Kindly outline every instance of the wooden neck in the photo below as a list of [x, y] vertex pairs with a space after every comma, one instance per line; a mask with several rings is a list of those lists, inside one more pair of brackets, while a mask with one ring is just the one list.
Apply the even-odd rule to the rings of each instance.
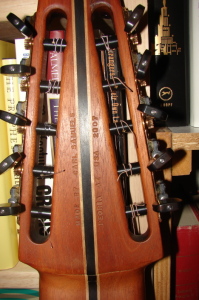
[[[123, 300], [129, 299], [144, 300], [146, 299], [145, 292], [144, 273], [144, 269], [139, 269], [137, 270], [116, 272], [104, 274], [97, 276], [97, 281], [93, 280], [93, 289], [92, 284], [88, 285], [88, 276], [57, 275], [44, 273], [40, 273], [40, 300], [45, 300], [47, 299], [52, 300], [56, 299], [63, 300], [67, 299], [74, 300], [85, 300], [89, 299], [94, 300], [94, 299], [103, 300]], [[90, 291], [87, 287], [90, 286]]]

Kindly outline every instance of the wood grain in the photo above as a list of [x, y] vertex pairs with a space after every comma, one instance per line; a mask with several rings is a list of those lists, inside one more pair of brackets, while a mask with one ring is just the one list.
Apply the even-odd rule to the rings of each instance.
[[[152, 205], [155, 201], [155, 197], [152, 174], [147, 168], [149, 158], [142, 116], [137, 110], [139, 97], [126, 34], [123, 30], [124, 26], [123, 14], [120, 5], [120, 1], [114, 1], [86, 0], [85, 5], [86, 61], [88, 104], [88, 112], [85, 116], [85, 135], [90, 134], [89, 144], [91, 172], [94, 237], [95, 271], [97, 290], [99, 299], [112, 299], [116, 294], [116, 286], [118, 286], [118, 299], [125, 298], [131, 293], [137, 299], [144, 299], [144, 267], [162, 256], [162, 250], [158, 216], [152, 209]], [[80, 128], [81, 117], [79, 91], [77, 67], [78, 51], [76, 52], [76, 42], [75, 17], [73, 1], [54, 0], [44, 1], [39, 2], [36, 20], [36, 29], [38, 33], [34, 41], [32, 64], [36, 69], [36, 74], [31, 77], [28, 104], [27, 117], [32, 120], [31, 126], [27, 129], [25, 139], [25, 150], [24, 171], [22, 181], [21, 201], [26, 205], [26, 211], [21, 215], [20, 228], [20, 260], [39, 270], [40, 276], [40, 283], [41, 299], [64, 299], [68, 293], [70, 299], [84, 299], [91, 296], [89, 288], [89, 274], [87, 270], [88, 261], [87, 250], [90, 246], [86, 241], [85, 223], [86, 217], [84, 209], [85, 205], [84, 191], [82, 175], [83, 169], [81, 136], [82, 128]], [[141, 168], [141, 178], [144, 196], [148, 211], [147, 215], [149, 227], [145, 235], [135, 239], [130, 235], [126, 218], [123, 195], [117, 172], [117, 166], [113, 144], [109, 129], [108, 113], [101, 82], [101, 77], [98, 58], [94, 41], [91, 17], [93, 10], [102, 10], [110, 12], [115, 22], [115, 28], [118, 39], [120, 60], [126, 83], [134, 92], [127, 91], [127, 96], [130, 115], [133, 123], [137, 154]], [[31, 199], [34, 192], [34, 179], [31, 171], [35, 163], [36, 145], [36, 137], [35, 128], [39, 118], [39, 83], [41, 79], [43, 55], [42, 41], [45, 35], [45, 23], [48, 15], [52, 9], [62, 11], [66, 14], [68, 19], [66, 35], [67, 47], [64, 56], [64, 61], [61, 88], [54, 171], [55, 170], [52, 202], [51, 233], [47, 241], [41, 244], [30, 236], [30, 221]], [[70, 129], [71, 121], [76, 124], [75, 148], [71, 141], [71, 134]], [[74, 211], [77, 206], [79, 210], [79, 223], [77, 227]], [[73, 157], [77, 158], [77, 170], [73, 171]], [[93, 135], [94, 120], [98, 129], [98, 135]]]

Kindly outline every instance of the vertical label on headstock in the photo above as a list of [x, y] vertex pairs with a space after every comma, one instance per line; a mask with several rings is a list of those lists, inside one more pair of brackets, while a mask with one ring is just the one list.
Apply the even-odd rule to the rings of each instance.
[[[70, 146], [72, 150], [71, 153], [73, 153], [71, 157], [72, 174], [76, 177], [78, 176], [78, 162], [77, 143], [77, 135], [76, 133], [77, 129], [77, 125], [75, 113], [71, 112], [70, 115], [70, 140], [71, 146]], [[79, 187], [73, 185], [74, 208], [75, 225], [80, 227], [81, 223], [81, 213], [79, 201], [80, 195], [79, 191]]]
[[100, 162], [99, 164], [99, 151], [94, 151], [93, 156], [94, 161], [94, 165], [95, 167], [99, 166]]
[[99, 226], [103, 226], [103, 204], [102, 197], [100, 196], [98, 196], [96, 200], [96, 205], [97, 219], [97, 223]]
[[70, 113], [70, 132], [71, 136], [70, 140], [71, 144], [71, 148], [75, 150], [77, 149], [77, 144], [76, 129], [76, 120], [75, 115], [74, 113]]
[[98, 117], [94, 116], [92, 116], [92, 130], [93, 138], [98, 138], [99, 136], [98, 121]]

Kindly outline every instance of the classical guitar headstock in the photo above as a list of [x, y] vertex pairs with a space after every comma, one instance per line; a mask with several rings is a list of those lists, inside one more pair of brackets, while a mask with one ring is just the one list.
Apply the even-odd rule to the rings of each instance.
[[[137, 39], [135, 29], [144, 12], [144, 8], [141, 4], [128, 14], [121, 6], [119, 0], [64, 0], [39, 1], [34, 30], [30, 30], [31, 26], [24, 23], [11, 13], [8, 18], [27, 36], [26, 43], [32, 50], [31, 65], [19, 66], [1, 69], [1, 73], [14, 73], [28, 74], [22, 83], [27, 89], [27, 109], [24, 117], [18, 115], [3, 117], [6, 113], [1, 111], [0, 118], [16, 120], [16, 124], [25, 126], [23, 150], [24, 158], [20, 166], [21, 176], [20, 204], [26, 209], [20, 216], [20, 259], [38, 270], [40, 274], [40, 299], [65, 299], [66, 295], [70, 299], [125, 299], [132, 294], [137, 299], [144, 299], [143, 278], [144, 267], [162, 257], [162, 249], [158, 213], [174, 211], [179, 202], [168, 198], [162, 178], [162, 170], [173, 157], [172, 149], [160, 150], [151, 130], [154, 118], [166, 119], [166, 115], [155, 107], [151, 107], [149, 98], [143, 93], [146, 75], [150, 60], [150, 53], [147, 49], [141, 58], [135, 50]], [[49, 51], [63, 54], [61, 81], [48, 80], [46, 68]], [[130, 191], [128, 178], [132, 176], [140, 176], [144, 203], [135, 202]], [[64, 37], [60, 39], [49, 38], [48, 23], [54, 18], [58, 18], [64, 28]], [[138, 161], [129, 161], [127, 134], [134, 142]], [[147, 229], [144, 233], [140, 232], [138, 223], [140, 215], [146, 215]], [[54, 122], [50, 122], [43, 112], [45, 107], [57, 114]], [[49, 166], [46, 154], [48, 150], [54, 158]], [[17, 152], [17, 160], [8, 166], [19, 165]], [[123, 21], [126, 14], [127, 20]], [[0, 166], [5, 166], [3, 161]]]

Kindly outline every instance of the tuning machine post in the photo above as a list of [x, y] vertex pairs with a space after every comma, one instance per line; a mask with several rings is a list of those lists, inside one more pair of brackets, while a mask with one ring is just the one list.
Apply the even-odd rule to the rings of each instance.
[[21, 116], [24, 116], [25, 118], [27, 106], [27, 101], [19, 101], [16, 106], [17, 114]]
[[181, 205], [181, 199], [177, 198], [169, 198], [168, 194], [166, 192], [166, 185], [164, 181], [162, 180], [158, 180], [156, 183], [156, 190], [158, 203], [157, 204], [153, 204], [153, 210], [159, 213], [164, 213], [178, 211]]
[[51, 136], [56, 136], [57, 125], [56, 124], [42, 123], [38, 123], [36, 129], [36, 131], [38, 135]]
[[54, 175], [54, 168], [53, 166], [49, 166], [35, 165], [33, 169], [33, 175], [38, 178], [52, 178]]
[[31, 217], [36, 218], [46, 219], [50, 219], [51, 217], [51, 207], [47, 207], [44, 206], [40, 207], [33, 207], [31, 210]]
[[65, 49], [67, 45], [66, 40], [64, 39], [57, 38], [59, 39], [44, 39], [43, 44], [44, 50], [47, 51], [63, 52]]
[[20, 190], [19, 185], [17, 185], [13, 186], [10, 190], [10, 196], [12, 196], [8, 199], [8, 203], [19, 203], [20, 197]]
[[148, 169], [153, 172], [155, 171], [162, 170], [171, 160], [173, 158], [174, 152], [171, 148], [168, 148], [164, 151], [160, 151], [158, 148], [159, 144], [158, 140], [154, 139], [150, 139], [152, 140], [148, 140], [149, 150], [152, 158], [148, 165]]

